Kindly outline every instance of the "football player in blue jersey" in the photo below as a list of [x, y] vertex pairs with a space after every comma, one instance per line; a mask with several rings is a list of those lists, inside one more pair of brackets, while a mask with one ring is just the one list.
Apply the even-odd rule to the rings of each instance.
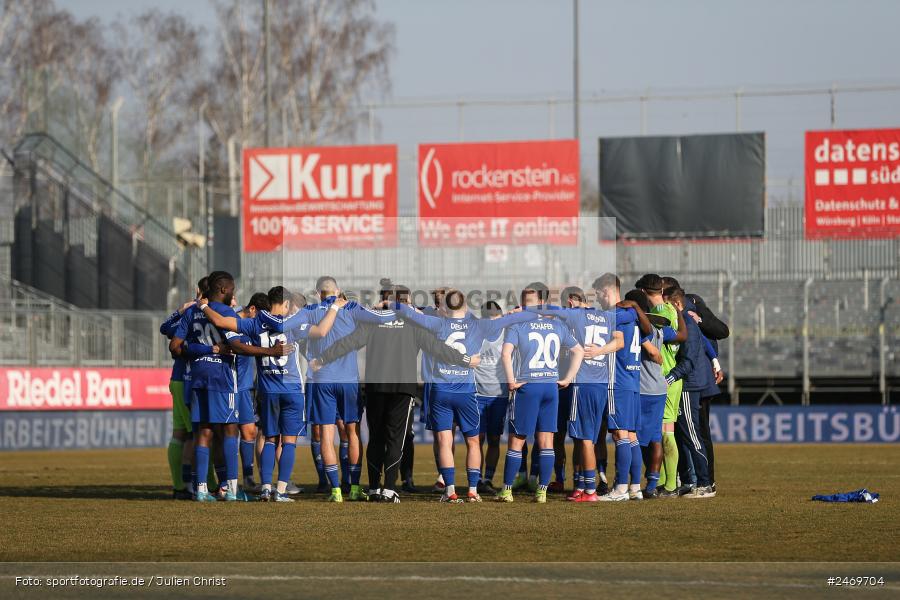
[[[240, 453], [244, 490], [254, 490], [256, 486], [253, 475], [255, 449], [258, 430], [256, 423], [257, 415], [254, 398], [256, 369], [255, 370], [254, 350], [248, 336], [228, 331], [225, 337], [236, 352], [244, 352], [237, 357], [238, 366], [239, 394]], [[239, 318], [253, 319], [259, 311], [270, 310], [271, 304], [266, 293], [254, 293], [246, 305], [236, 313]]]
[[[522, 450], [527, 436], [535, 434], [539, 450], [539, 483], [535, 496], [535, 502], [545, 503], [547, 490], [553, 471], [554, 464], [553, 435], [557, 426], [558, 388], [564, 388], [574, 380], [582, 361], [584, 350], [565, 325], [557, 319], [542, 319], [509, 326], [506, 330], [502, 354], [502, 359], [511, 395], [509, 411], [509, 441], [504, 473], [504, 488], [497, 497], [498, 501], [513, 502], [512, 488], [522, 460]], [[540, 306], [543, 301], [537, 290], [527, 287], [521, 293], [521, 305], [526, 308]], [[570, 364], [565, 376], [561, 377], [558, 370], [559, 353], [562, 346], [570, 349]], [[517, 363], [514, 367], [514, 354]]]
[[[254, 318], [238, 318], [222, 314], [213, 306], [201, 306], [204, 313], [217, 327], [248, 336], [254, 344], [273, 353], [269, 356], [259, 356], [257, 361], [260, 425], [266, 440], [260, 460], [260, 473], [262, 484], [260, 501], [292, 502], [287, 493], [296, 453], [296, 439], [306, 432], [306, 406], [303, 390], [303, 376], [295, 348], [299, 340], [327, 335], [335, 323], [337, 313], [346, 302], [339, 299], [332, 303], [325, 315], [319, 318], [310, 311], [301, 311], [286, 319], [280, 319], [287, 314], [291, 305], [288, 293], [282, 286], [275, 286], [268, 294], [271, 311], [259, 310]], [[275, 489], [271, 489], [276, 457], [276, 444], [280, 435], [282, 445], [281, 454], [278, 460], [278, 481]], [[287, 332], [277, 332], [268, 323], [277, 318], [279, 324], [291, 321]], [[339, 492], [336, 501], [342, 501]]]
[[[455, 492], [455, 470], [453, 450], [453, 426], [457, 423], [467, 443], [467, 456], [468, 502], [481, 502], [477, 487], [481, 477], [480, 420], [474, 369], [431, 360], [432, 395], [430, 400], [431, 422], [439, 443], [439, 469], [446, 485], [440, 502], [458, 503], [463, 501]], [[528, 313], [514, 313], [495, 319], [478, 319], [468, 311], [463, 293], [455, 289], [448, 289], [444, 301], [445, 316], [421, 315], [407, 305], [399, 304], [395, 306], [402, 316], [436, 334], [437, 338], [465, 355], [477, 355], [485, 339], [494, 339], [507, 326], [539, 319], [537, 315]]]
[[608, 395], [608, 428], [612, 433], [616, 447], [615, 457], [616, 467], [615, 487], [608, 493], [599, 498], [603, 501], [619, 501], [631, 499], [641, 499], [641, 474], [642, 458], [636, 432], [640, 422], [640, 397], [641, 345], [643, 337], [651, 334], [652, 326], [644, 313], [635, 302], [621, 299], [620, 280], [615, 274], [605, 273], [593, 283], [601, 307], [608, 310], [617, 307], [628, 310], [616, 312], [615, 327], [623, 336], [623, 347], [616, 352], [615, 366], [609, 369], [610, 380]]
[[542, 314], [556, 316], [563, 321], [576, 339], [581, 341], [584, 349], [584, 358], [572, 384], [559, 392], [562, 404], [565, 392], [571, 390], [565, 403], [567, 407], [562, 425], [575, 442], [573, 461], [575, 468], [575, 488], [567, 499], [579, 502], [593, 502], [598, 501], [596, 463], [594, 445], [601, 428], [601, 422], [605, 418], [609, 383], [609, 356], [623, 347], [623, 335], [615, 329], [616, 313], [596, 309], [588, 304], [583, 289], [571, 287], [564, 290], [561, 297], [570, 307], [539, 309]]

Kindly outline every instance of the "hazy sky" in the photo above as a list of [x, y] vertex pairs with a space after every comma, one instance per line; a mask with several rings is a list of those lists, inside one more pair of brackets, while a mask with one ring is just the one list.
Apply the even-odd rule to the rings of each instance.
[[[581, 0], [581, 70], [583, 95], [649, 91], [800, 86], [900, 81], [898, 74], [900, 3], [892, 0], [844, 1], [620, 1]], [[572, 97], [572, 0], [380, 0], [377, 5], [378, 16], [396, 25], [396, 50], [392, 65], [393, 99], [430, 98]], [[377, 141], [401, 143], [401, 155], [411, 155], [416, 141], [451, 141], [455, 139], [514, 139], [573, 135], [570, 108], [505, 108], [466, 109], [461, 123], [457, 108], [378, 112], [381, 128]], [[770, 177], [795, 177], [802, 162], [802, 131], [830, 126], [828, 96], [816, 98], [746, 99], [742, 104], [742, 130], [766, 130]], [[652, 135], [735, 130], [735, 101], [651, 102], [646, 107], [646, 132]], [[151, 7], [180, 12], [210, 29], [215, 25], [206, 0], [56, 0], [80, 16], [110, 17]], [[597, 136], [640, 134], [640, 106], [635, 104], [582, 107], [582, 144], [584, 160], [595, 162]], [[870, 95], [841, 95], [837, 105], [838, 127], [900, 125], [900, 93]]]

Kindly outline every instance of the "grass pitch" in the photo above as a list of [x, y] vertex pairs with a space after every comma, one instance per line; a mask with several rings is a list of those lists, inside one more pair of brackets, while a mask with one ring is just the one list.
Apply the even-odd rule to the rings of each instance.
[[[317, 494], [303, 494], [295, 504], [231, 503], [203, 504], [171, 501], [164, 449], [137, 450], [4, 453], [0, 466], [0, 514], [4, 515], [0, 561], [29, 561], [450, 561], [900, 561], [897, 525], [900, 521], [900, 445], [837, 445], [779, 446], [723, 445], [716, 448], [719, 497], [706, 500], [672, 500], [574, 505], [552, 495], [547, 505], [536, 505], [521, 493], [514, 504], [443, 505], [431, 492], [405, 496], [399, 505], [354, 503], [330, 504]], [[882, 501], [876, 504], [826, 504], [809, 501], [812, 494], [845, 491], [862, 487], [882, 493]], [[417, 447], [415, 479], [420, 487], [432, 484], [434, 473], [430, 447]], [[314, 488], [315, 475], [307, 448], [298, 448], [298, 482]], [[258, 542], [277, 548], [268, 558], [259, 552]], [[195, 542], [205, 536], [211, 541], [204, 546]]]
[[[593, 595], [608, 585], [619, 585], [623, 593], [649, 595], [662, 591], [701, 593], [708, 597], [817, 597], [842, 588], [827, 586], [827, 577], [881, 576], [885, 584], [866, 589], [876, 596], [900, 595], [900, 502], [900, 445], [836, 445], [782, 446], [724, 445], [716, 448], [719, 497], [707, 500], [680, 499], [575, 506], [552, 494], [547, 505], [534, 505], [526, 495], [518, 495], [515, 504], [443, 505], [430, 493], [404, 496], [402, 504], [326, 503], [323, 495], [303, 494], [295, 504], [228, 503], [204, 504], [171, 501], [164, 449], [112, 451], [6, 453], [0, 462], [0, 513], [3, 517], [0, 574], [0, 597], [205, 597], [278, 595], [319, 598], [478, 597], [502, 594], [518, 599]], [[143, 588], [46, 587], [48, 575], [103, 575], [142, 576], [150, 582]], [[883, 494], [878, 504], [826, 504], [809, 501], [812, 494], [856, 489], [864, 486]], [[416, 483], [430, 486], [434, 475], [430, 447], [417, 447]], [[163, 580], [153, 584], [153, 576], [191, 577], [197, 575], [226, 578], [227, 588]], [[315, 476], [307, 449], [300, 448], [298, 481], [312, 488]], [[13, 586], [16, 575], [44, 576], [44, 587]]]

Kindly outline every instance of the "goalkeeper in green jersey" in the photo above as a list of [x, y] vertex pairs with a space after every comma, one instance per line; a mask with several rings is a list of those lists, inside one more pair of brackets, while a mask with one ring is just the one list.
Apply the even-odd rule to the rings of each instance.
[[[678, 465], [678, 450], [675, 437], [675, 424], [677, 420], [682, 389], [682, 380], [677, 380], [667, 388], [666, 400], [663, 416], [662, 435], [663, 463], [657, 488], [659, 498], [673, 498], [678, 496], [676, 481]], [[646, 274], [635, 283], [635, 287], [645, 292], [651, 305], [651, 314], [660, 315], [668, 319], [671, 327], [677, 330], [680, 325], [681, 314], [669, 303], [665, 303], [662, 294], [663, 280], [658, 274]], [[676, 364], [676, 356], [679, 344], [663, 344], [660, 350], [662, 357], [662, 372], [665, 377]]]

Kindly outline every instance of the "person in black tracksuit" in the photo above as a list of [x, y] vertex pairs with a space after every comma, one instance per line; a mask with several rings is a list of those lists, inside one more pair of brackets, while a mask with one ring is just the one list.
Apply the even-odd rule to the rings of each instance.
[[[395, 488], [407, 433], [410, 428], [416, 392], [418, 355], [420, 351], [427, 352], [438, 361], [464, 366], [474, 366], [478, 362], [440, 341], [430, 332], [399, 317], [395, 321], [383, 324], [362, 324], [352, 333], [338, 340], [319, 357], [318, 362], [324, 365], [350, 351], [366, 347], [365, 387], [366, 397], [366, 415], [369, 431], [369, 443], [366, 451], [370, 500], [400, 502]], [[408, 289], [395, 285], [394, 292], [396, 301], [408, 302]]]
[[[694, 305], [697, 317], [696, 321], [702, 334], [709, 340], [718, 353], [717, 341], [726, 339], [731, 334], [728, 325], [717, 317], [700, 296], [696, 294], [685, 293], [686, 300]], [[711, 483], [715, 486], [714, 453], [709, 424], [710, 407], [712, 400], [719, 394], [711, 393], [707, 395], [702, 395], [700, 399], [699, 428], [698, 434], [706, 447], [707, 453], [709, 476]], [[676, 279], [669, 277], [663, 277], [663, 283], [665, 287], [681, 287]]]

